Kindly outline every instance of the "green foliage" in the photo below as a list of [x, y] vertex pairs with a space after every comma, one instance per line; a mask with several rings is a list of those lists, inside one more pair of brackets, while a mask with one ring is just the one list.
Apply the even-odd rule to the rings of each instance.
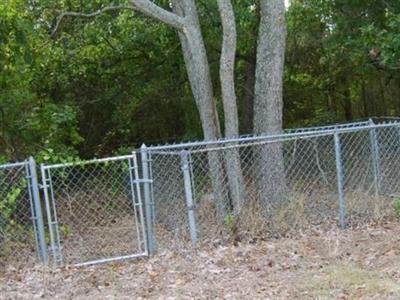
[[4, 222], [12, 225], [15, 221], [10, 219], [11, 218], [15, 212], [16, 208], [17, 201], [20, 195], [21, 195], [22, 189], [25, 185], [26, 187], [26, 182], [24, 179], [20, 184], [12, 189], [5, 197], [0, 199], [0, 204], [1, 218], [2, 222]]
[[[89, 12], [109, 4], [127, 3], [127, 0], [112, 1], [48, 0], [25, 1], [21, 0], [8, 0], [0, 2], [0, 161], [21, 160], [32, 154], [40, 161], [53, 162], [128, 152], [142, 143], [153, 144], [202, 138], [202, 132], [196, 107], [191, 92], [177, 34], [175, 30], [141, 14], [128, 11], [116, 11], [93, 18], [65, 18], [54, 38], [49, 35], [60, 11], [74, 11]], [[322, 0], [292, 0], [287, 13], [287, 39], [284, 87], [284, 122], [286, 127], [314, 125], [378, 115], [400, 115], [400, 87], [399, 58], [400, 2], [396, 0], [338, 1]], [[237, 25], [238, 38], [236, 66], [236, 89], [243, 119], [243, 103], [248, 64], [254, 61], [259, 18], [258, 1], [254, 0], [233, 1]], [[196, 1], [209, 60], [218, 111], [222, 112], [218, 71], [221, 42], [221, 23], [215, 0]], [[169, 1], [154, 1], [169, 10]]]
[[[4, 197], [0, 198], [0, 225], [2, 228], [2, 233], [8, 236], [13, 237], [25, 237], [28, 230], [19, 221], [15, 216], [17, 212], [18, 204], [18, 200], [20, 200], [23, 192], [27, 187], [27, 183], [26, 179], [21, 179]], [[0, 242], [0, 256], [3, 255], [6, 250]], [[21, 240], [17, 242], [24, 242]]]
[[400, 200], [399, 198], [395, 200], [393, 204], [395, 213], [397, 217], [400, 217]]
[[25, 1], [11, 1], [0, 2], [0, 118], [1, 129], [0, 134], [0, 155], [9, 159], [23, 159], [29, 155], [36, 154], [41, 158], [44, 152], [54, 150], [61, 156], [77, 154], [73, 147], [83, 141], [77, 130], [77, 118], [75, 109], [68, 104], [56, 103], [45, 93], [38, 93], [37, 87], [34, 82], [38, 71], [47, 59], [46, 52], [50, 51], [45, 33], [35, 26], [33, 17]]
[[225, 227], [226, 225], [229, 229], [233, 229], [233, 228], [235, 224], [235, 220], [236, 220], [234, 215], [232, 214], [228, 214], [224, 217], [224, 221]]
[[285, 120], [294, 127], [300, 124], [315, 124], [321, 122], [349, 120], [377, 115], [399, 115], [399, 55], [397, 50], [399, 46], [399, 23], [400, 1], [349, 1], [345, 0], [335, 1], [297, 0], [292, 2], [287, 17], [288, 34], [286, 56], [287, 57], [285, 79]]
[[400, 14], [389, 11], [381, 27], [377, 25], [379, 24], [373, 23], [366, 25], [361, 28], [361, 37], [365, 44], [371, 50], [376, 50], [376, 57], [374, 57], [375, 62], [378, 62], [381, 66], [390, 70], [398, 70], [400, 67], [400, 54], [398, 50], [400, 47], [400, 35], [398, 34], [400, 31]]
[[73, 234], [72, 230], [68, 225], [62, 224], [59, 227], [60, 233], [63, 238], [67, 238], [71, 236]]

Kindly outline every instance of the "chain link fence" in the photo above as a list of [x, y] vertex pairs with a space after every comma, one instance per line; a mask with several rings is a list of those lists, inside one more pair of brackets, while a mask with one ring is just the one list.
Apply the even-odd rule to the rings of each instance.
[[38, 193], [38, 186], [34, 161], [32, 160], [16, 163], [0, 165], [0, 266], [8, 264], [19, 265], [33, 264], [37, 262], [37, 258], [47, 260], [45, 248], [45, 239], [40, 199]]
[[319, 127], [294, 129], [275, 136], [250, 136], [234, 139], [148, 147], [143, 146], [138, 154], [64, 164], [41, 165], [39, 185], [34, 160], [0, 166], [0, 265], [24, 263], [28, 260], [36, 261], [38, 256], [44, 263], [85, 265], [146, 256], [156, 250], [182, 248], [193, 242], [218, 244], [228, 241], [253, 241], [332, 229], [338, 226], [345, 228], [396, 219], [400, 211], [396, 211], [393, 204], [400, 196], [400, 122], [380, 122], [376, 124], [370, 121]]
[[312, 232], [316, 230], [328, 230], [338, 225], [342, 228], [389, 220], [397, 217], [393, 202], [400, 194], [400, 152], [400, 124], [395, 122], [375, 124], [371, 121], [357, 123], [296, 130], [280, 135], [263, 137], [247, 137], [239, 139], [150, 147], [154, 185], [156, 237], [162, 240], [165, 235], [178, 241], [221, 242], [225, 240], [249, 240], [296, 235], [300, 232]]

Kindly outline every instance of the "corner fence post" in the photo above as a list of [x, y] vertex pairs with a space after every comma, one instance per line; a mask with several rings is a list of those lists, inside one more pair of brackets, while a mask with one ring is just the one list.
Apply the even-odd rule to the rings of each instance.
[[150, 185], [149, 170], [149, 166], [148, 151], [147, 147], [144, 143], [140, 149], [141, 157], [142, 171], [144, 190], [145, 214], [146, 230], [148, 249], [150, 255], [155, 253], [156, 249], [155, 241], [154, 236], [154, 230], [153, 225], [154, 221], [153, 210], [153, 202], [151, 198]]
[[335, 155], [336, 162], [337, 184], [338, 190], [339, 212], [339, 224], [341, 228], [341, 229], [345, 229], [346, 226], [345, 221], [345, 208], [344, 187], [344, 180], [342, 160], [340, 138], [339, 134], [336, 132], [334, 133]]
[[180, 155], [181, 157], [181, 167], [183, 174], [184, 182], [185, 198], [188, 212], [188, 216], [190, 235], [192, 243], [195, 244], [198, 238], [194, 210], [193, 196], [192, 185], [192, 181], [190, 171], [189, 155], [188, 151], [182, 151]]
[[[375, 196], [378, 196], [380, 193], [380, 170], [379, 147], [377, 137], [377, 133], [375, 128], [372, 128], [369, 132], [370, 142], [372, 160], [373, 174], [373, 180], [375, 191]], [[373, 127], [374, 127], [375, 123], [372, 119], [369, 119], [369, 124]]]
[[34, 211], [33, 222], [35, 222], [37, 238], [39, 257], [44, 264], [47, 264], [48, 262], [47, 248], [45, 238], [44, 226], [41, 202], [39, 191], [39, 186], [37, 174], [36, 169], [36, 163], [32, 156], [29, 159], [29, 169], [31, 185], [31, 193], [33, 200]]

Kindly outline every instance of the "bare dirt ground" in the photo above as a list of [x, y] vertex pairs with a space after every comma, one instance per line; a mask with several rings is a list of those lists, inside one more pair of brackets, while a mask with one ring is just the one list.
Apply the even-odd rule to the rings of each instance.
[[160, 251], [153, 258], [85, 268], [64, 268], [51, 271], [42, 267], [0, 270], [0, 299], [213, 299], [217, 298], [224, 299], [400, 299], [400, 224], [389, 223], [381, 226], [371, 226], [355, 230], [323, 232], [316, 231], [294, 239], [282, 239], [255, 243], [223, 246], [203, 246], [196, 249], [173, 251]]

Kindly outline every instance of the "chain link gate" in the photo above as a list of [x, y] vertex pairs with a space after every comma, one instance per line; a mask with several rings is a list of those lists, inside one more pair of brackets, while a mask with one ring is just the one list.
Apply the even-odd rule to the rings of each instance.
[[81, 266], [147, 256], [148, 251], [142, 200], [142, 181], [139, 176], [136, 152], [135, 154], [125, 156], [72, 163], [49, 165], [41, 165], [41, 169], [48, 222], [51, 254], [54, 265], [71, 264]]

